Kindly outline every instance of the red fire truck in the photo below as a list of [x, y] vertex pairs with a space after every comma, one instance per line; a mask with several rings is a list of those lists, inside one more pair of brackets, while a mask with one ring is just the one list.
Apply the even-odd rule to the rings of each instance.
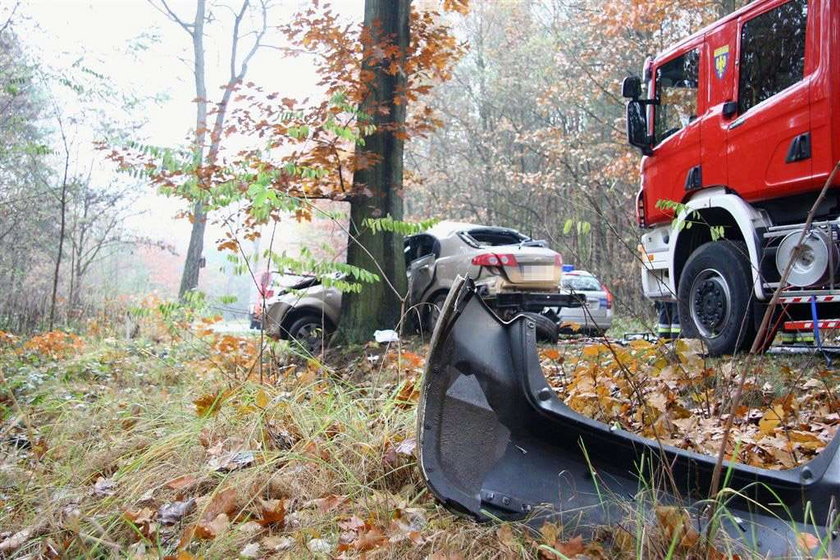
[[716, 22], [645, 63], [642, 77], [625, 78], [622, 92], [627, 99], [628, 142], [642, 151], [641, 186], [636, 202], [638, 225], [645, 229], [641, 239], [644, 295], [654, 300], [677, 301], [684, 335], [703, 338], [712, 354], [730, 353], [750, 347], [766, 306], [791, 258], [796, 257], [781, 301], [783, 312], [772, 325], [794, 331], [835, 325], [840, 314], [840, 183], [836, 180], [818, 209], [801, 249], [794, 253], [810, 210], [840, 155], [840, 3], [836, 0], [758, 0]]

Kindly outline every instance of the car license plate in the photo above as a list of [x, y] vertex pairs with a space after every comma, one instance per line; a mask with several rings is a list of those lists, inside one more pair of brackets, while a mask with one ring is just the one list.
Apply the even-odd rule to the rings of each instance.
[[523, 276], [526, 281], [551, 281], [554, 277], [555, 267], [552, 265], [523, 265], [522, 270]]

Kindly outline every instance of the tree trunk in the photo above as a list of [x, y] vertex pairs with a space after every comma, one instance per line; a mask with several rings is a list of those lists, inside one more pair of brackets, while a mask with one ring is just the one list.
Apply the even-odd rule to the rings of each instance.
[[[355, 171], [353, 181], [355, 194], [351, 199], [350, 234], [347, 256], [348, 263], [386, 276], [388, 280], [364, 285], [361, 293], [348, 293], [343, 297], [340, 331], [340, 337], [344, 342], [357, 343], [370, 340], [375, 329], [396, 329], [400, 319], [402, 298], [406, 290], [406, 277], [402, 235], [388, 232], [374, 233], [362, 224], [368, 218], [381, 218], [389, 215], [397, 220], [403, 220], [403, 140], [395, 132], [402, 129], [406, 115], [405, 99], [395, 104], [396, 93], [405, 85], [404, 73], [389, 75], [383, 66], [374, 61], [367, 66], [375, 75], [367, 96], [360, 108], [363, 113], [371, 116], [377, 128], [375, 133], [365, 138], [365, 145], [357, 147], [357, 154], [374, 153], [380, 160], [374, 165]], [[409, 24], [410, 0], [366, 0], [364, 25], [372, 33], [373, 45], [391, 40], [399, 47], [404, 57], [409, 41]]]
[[[196, 165], [202, 164], [204, 157], [204, 146], [207, 129], [207, 96], [205, 78], [205, 62], [204, 57], [203, 34], [205, 20], [206, 0], [196, 0], [196, 12], [190, 33], [192, 38], [194, 57], [194, 71], [196, 100], [196, 122], [194, 156]], [[204, 235], [206, 224], [206, 215], [202, 201], [195, 202], [190, 240], [179, 289], [179, 298], [183, 300], [186, 293], [197, 288], [199, 279], [199, 271], [204, 242]]]
[[195, 203], [193, 210], [193, 219], [190, 240], [183, 270], [179, 291], [179, 298], [183, 300], [186, 293], [196, 289], [198, 285], [200, 267], [204, 241], [204, 235], [206, 224], [206, 214], [202, 202], [199, 201]]
[[49, 330], [52, 331], [54, 327], [58, 285], [60, 269], [63, 256], [65, 231], [66, 231], [66, 215], [69, 163], [70, 155], [66, 137], [60, 117], [58, 121], [65, 152], [64, 168], [59, 201], [60, 209], [60, 223], [57, 256], [54, 271], [51, 298], [50, 302], [49, 325]]

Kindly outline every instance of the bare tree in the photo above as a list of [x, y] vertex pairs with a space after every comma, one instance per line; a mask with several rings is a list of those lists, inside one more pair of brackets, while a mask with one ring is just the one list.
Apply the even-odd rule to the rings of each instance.
[[[259, 0], [253, 8], [250, 0], [243, 0], [238, 10], [225, 6], [216, 6], [220, 10], [230, 10], [233, 14], [231, 46], [229, 56], [229, 74], [221, 99], [216, 106], [215, 117], [208, 147], [207, 142], [208, 122], [208, 101], [206, 81], [206, 66], [204, 41], [206, 24], [212, 19], [206, 0], [196, 0], [196, 11], [191, 21], [184, 20], [173, 10], [165, 0], [148, 0], [152, 5], [181, 27], [190, 37], [193, 50], [193, 65], [196, 99], [196, 121], [194, 135], [194, 162], [197, 168], [215, 165], [220, 148], [228, 106], [233, 92], [246, 76], [249, 63], [260, 47], [264, 46], [262, 42], [268, 28], [267, 22], [269, 7], [269, 0]], [[179, 297], [183, 298], [185, 294], [198, 286], [200, 265], [203, 249], [207, 215], [206, 208], [199, 190], [193, 207], [191, 235], [179, 289]], [[243, 34], [242, 26], [246, 15], [252, 9], [256, 10], [259, 22], [255, 30]], [[199, 173], [198, 186], [201, 190], [209, 188], [205, 174]], [[250, 42], [242, 57], [240, 49], [249, 36]], [[208, 154], [205, 161], [205, 147]]]
[[138, 214], [131, 209], [131, 204], [136, 199], [131, 195], [135, 191], [130, 187], [116, 189], [111, 186], [104, 188], [97, 188], [92, 185], [89, 175], [85, 180], [74, 180], [71, 190], [72, 215], [70, 227], [67, 231], [67, 237], [70, 244], [71, 262], [70, 284], [68, 300], [71, 312], [77, 313], [81, 310], [85, 279], [92, 265], [101, 260], [110, 256], [122, 247], [151, 244], [148, 240], [142, 240], [126, 233], [122, 226], [129, 217]]
[[49, 321], [49, 331], [54, 327], [56, 304], [60, 270], [63, 257], [68, 200], [68, 174], [70, 162], [70, 150], [66, 133], [60, 113], [56, 107], [56, 117], [58, 124], [64, 152], [63, 172], [61, 182], [58, 191], [58, 197], [60, 225], [58, 235], [58, 243], [56, 259], [54, 269], [52, 289], [50, 304]]

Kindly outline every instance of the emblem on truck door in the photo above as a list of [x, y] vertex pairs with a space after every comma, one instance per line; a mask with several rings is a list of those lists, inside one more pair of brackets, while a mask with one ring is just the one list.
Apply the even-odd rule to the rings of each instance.
[[718, 78], [722, 79], [728, 66], [729, 54], [730, 49], [728, 45], [725, 45], [714, 50], [714, 62], [715, 72]]

